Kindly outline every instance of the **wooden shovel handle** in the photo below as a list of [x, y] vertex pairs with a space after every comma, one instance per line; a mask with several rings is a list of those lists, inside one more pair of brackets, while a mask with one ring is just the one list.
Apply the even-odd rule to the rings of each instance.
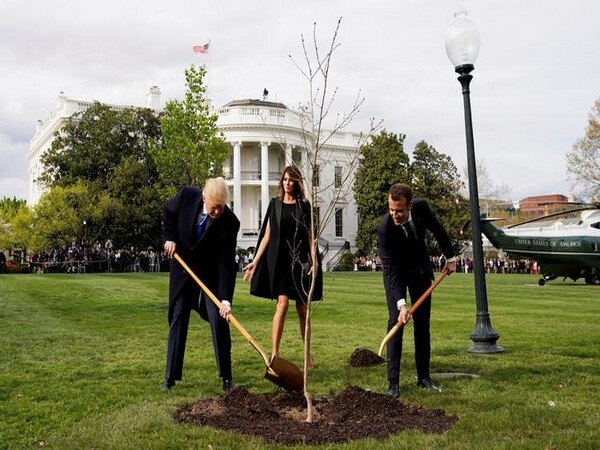
[[[448, 269], [446, 267], [441, 274], [434, 282], [419, 298], [415, 303], [413, 303], [408, 313], [409, 317], [410, 318], [418, 308], [432, 292], [441, 282], [445, 277], [448, 273]], [[381, 357], [383, 353], [383, 349], [388, 342], [405, 324], [401, 322], [397, 322], [395, 326], [391, 328], [384, 338], [381, 344], [379, 349], [378, 354]]]
[[[270, 361], [264, 349], [257, 343], [243, 326], [237, 320], [231, 312], [228, 316], [229, 321], [242, 335], [261, 355], [264, 360], [267, 367], [270, 367]], [[221, 310], [222, 304], [216, 296], [212, 292], [197, 276], [192, 270], [177, 253], [174, 253], [173, 257], [189, 274], [219, 309]]]

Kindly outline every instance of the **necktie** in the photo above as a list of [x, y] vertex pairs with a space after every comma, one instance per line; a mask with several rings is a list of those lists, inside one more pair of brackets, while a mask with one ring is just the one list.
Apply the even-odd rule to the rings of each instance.
[[417, 238], [411, 222], [407, 222], [409, 223], [404, 224], [404, 228], [407, 238], [408, 242], [416, 242]]
[[201, 214], [199, 222], [196, 231], [196, 237], [199, 239], [202, 235], [204, 231], [207, 220], [207, 214], [202, 213], [204, 214]]

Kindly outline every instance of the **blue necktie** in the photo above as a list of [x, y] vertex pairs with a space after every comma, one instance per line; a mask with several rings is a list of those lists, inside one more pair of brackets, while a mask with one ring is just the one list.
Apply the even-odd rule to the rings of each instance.
[[199, 239], [202, 235], [204, 231], [207, 220], [207, 214], [202, 213], [204, 214], [201, 214], [199, 222], [196, 231], [196, 237]]

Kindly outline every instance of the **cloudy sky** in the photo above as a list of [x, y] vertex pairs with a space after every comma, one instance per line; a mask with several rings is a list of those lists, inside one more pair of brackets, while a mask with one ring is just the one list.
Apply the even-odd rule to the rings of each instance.
[[181, 97], [184, 90], [183, 70], [191, 64], [209, 64], [209, 57], [192, 53], [192, 46], [210, 41], [210, 95], [217, 107], [234, 99], [260, 98], [265, 87], [271, 98], [292, 107], [307, 101], [307, 85], [287, 55], [301, 59], [300, 35], [311, 36], [316, 21], [318, 38], [324, 48], [341, 16], [340, 47], [336, 51], [330, 83], [341, 90], [334, 109], [345, 112], [360, 89], [366, 100], [359, 117], [348, 128], [353, 131], [366, 131], [370, 117], [381, 119], [386, 130], [407, 135], [405, 148], [410, 153], [420, 139], [452, 157], [462, 174], [466, 158], [461, 90], [445, 51], [445, 35], [457, 6], [463, 5], [480, 30], [481, 47], [471, 88], [476, 153], [495, 184], [508, 186], [514, 201], [533, 194], [573, 193], [565, 172], [565, 154], [583, 134], [593, 102], [600, 97], [600, 0], [465, 0], [460, 2], [451, 0], [298, 0], [213, 1], [104, 0], [100, 2], [64, 0], [2, 0], [0, 7], [0, 196], [27, 197], [27, 155], [37, 119], [46, 119], [54, 109], [59, 91], [71, 98], [143, 106], [149, 87], [159, 85], [163, 100]]

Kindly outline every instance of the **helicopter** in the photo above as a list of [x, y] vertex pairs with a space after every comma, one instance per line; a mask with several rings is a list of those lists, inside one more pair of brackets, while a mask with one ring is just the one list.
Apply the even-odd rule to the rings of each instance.
[[583, 277], [587, 284], [600, 284], [600, 207], [589, 207], [572, 209], [521, 222], [501, 229], [492, 223], [502, 219], [481, 217], [481, 230], [493, 246], [514, 257], [527, 258], [537, 261], [541, 268], [542, 278], [537, 282], [541, 287], [547, 282], [563, 276], [563, 281], [570, 277], [574, 282]]

